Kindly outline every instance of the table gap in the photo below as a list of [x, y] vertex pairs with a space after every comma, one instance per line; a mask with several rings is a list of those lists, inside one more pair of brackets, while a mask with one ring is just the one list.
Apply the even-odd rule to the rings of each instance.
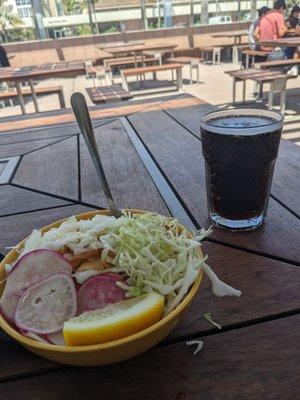
[[191, 335], [184, 336], [180, 336], [175, 340], [169, 340], [167, 339], [163, 342], [159, 343], [156, 347], [162, 347], [166, 345], [174, 344], [187, 341], [205, 337], [219, 334], [236, 330], [243, 328], [261, 324], [262, 323], [278, 320], [288, 317], [300, 314], [300, 307], [299, 309], [287, 311], [285, 312], [279, 313], [275, 315], [262, 317], [248, 321], [241, 322], [229, 325], [221, 329], [216, 328], [212, 328], [204, 331], [200, 334], [201, 333], [195, 333]]
[[[166, 110], [162, 109], [161, 111], [164, 113], [173, 120], [179, 125], [182, 127], [196, 138], [201, 142], [201, 138], [195, 134], [192, 130], [186, 127], [186, 126], [173, 116]], [[199, 130], [200, 128], [200, 117], [199, 119]]]
[[[81, 133], [74, 133], [76, 134], [68, 135], [62, 135], [58, 136], [46, 137], [31, 139], [18, 141], [16, 142], [0, 143], [0, 147], [2, 146], [6, 146], [11, 145], [24, 143], [31, 142], [35, 142], [40, 140], [55, 139], [63, 139], [61, 140], [67, 139], [78, 135]], [[19, 133], [24, 132], [22, 131], [18, 131]], [[1, 138], [1, 132], [0, 134], [0, 140]], [[8, 132], [11, 133], [13, 132]]]
[[300, 267], [300, 263], [299, 262], [269, 254], [262, 252], [256, 250], [246, 249], [237, 245], [225, 242], [215, 239], [209, 238], [209, 237], [204, 239], [204, 241], [206, 241], [218, 244], [222, 246], [232, 248], [237, 250], [244, 251], [244, 252], [256, 255], [271, 259], [289, 264], [298, 267]]
[[[19, 188], [24, 189], [37, 193], [47, 195], [47, 196], [59, 199], [64, 200], [68, 202], [72, 203], [75, 205], [80, 205], [100, 210], [104, 208], [92, 204], [80, 201], [79, 201], [65, 197], [59, 195], [53, 194], [36, 189], [35, 189], [17, 184], [15, 183], [11, 183], [11, 186], [14, 186]], [[30, 212], [33, 212], [37, 210], [34, 210]]]
[[[167, 347], [180, 344], [184, 345], [186, 341], [201, 338], [205, 338], [211, 336], [216, 336], [221, 334], [230, 332], [241, 329], [274, 321], [294, 316], [299, 314], [299, 312], [289, 312], [278, 315], [276, 318], [262, 318], [250, 324], [237, 324], [234, 326], [219, 330], [208, 330], [206, 334], [202, 334], [200, 336], [196, 334], [188, 337], [182, 338], [178, 338], [178, 340], [174, 341], [160, 343], [149, 350], [150, 352], [156, 349]], [[0, 379], [0, 384], [5, 382], [18, 381], [31, 378], [36, 376], [43, 375], [50, 373], [57, 373], [63, 370], [72, 369], [76, 369], [77, 367], [66, 365], [61, 364], [57, 364], [52, 367], [46, 367], [36, 371], [29, 372], [17, 373], [9, 377], [3, 378]], [[99, 368], [105, 368], [105, 366]]]
[[[77, 204], [73, 201], [69, 201], [71, 202], [59, 205], [55, 205], [50, 207], [42, 208], [40, 208], [32, 210], [18, 212], [6, 214], [4, 215], [0, 215], [0, 219], [6, 217], [7, 217], [26, 214], [39, 211], [49, 210], [57, 208], [65, 207], [69, 205], [75, 205]], [[24, 189], [31, 190], [24, 187], [23, 189]]]
[[[27, 155], [29, 154], [45, 148], [61, 142], [65, 140], [70, 139], [70, 138], [78, 136], [79, 135], [75, 134], [73, 135], [64, 137], [59, 140], [56, 141], [38, 148], [31, 150], [23, 154], [22, 155], [22, 156]], [[23, 143], [22, 141], [21, 143]]]

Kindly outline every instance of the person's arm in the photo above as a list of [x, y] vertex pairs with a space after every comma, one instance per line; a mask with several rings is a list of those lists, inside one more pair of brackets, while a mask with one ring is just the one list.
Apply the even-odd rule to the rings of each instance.
[[254, 33], [254, 37], [256, 42], [260, 41], [260, 26], [258, 25], [255, 30]]
[[248, 34], [249, 44], [253, 46], [254, 44], [255, 46], [255, 36], [254, 38], [255, 25], [256, 24], [252, 23], [249, 29]]
[[285, 24], [284, 17], [283, 15], [280, 15], [280, 18], [278, 18], [277, 23], [277, 34], [279, 38], [283, 37], [287, 30], [287, 28]]

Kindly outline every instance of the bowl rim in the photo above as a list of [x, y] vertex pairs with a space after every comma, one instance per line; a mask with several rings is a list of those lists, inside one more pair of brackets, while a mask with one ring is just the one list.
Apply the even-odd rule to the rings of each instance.
[[[201, 271], [198, 277], [191, 287], [187, 294], [177, 307], [166, 316], [161, 319], [156, 323], [145, 329], [130, 336], [105, 343], [91, 345], [71, 346], [65, 346], [43, 343], [25, 336], [20, 333], [10, 325], [0, 312], [0, 327], [10, 336], [25, 346], [26, 346], [40, 350], [48, 350], [61, 353], [72, 353], [91, 352], [99, 350], [103, 350], [122, 346], [146, 336], [163, 326], [180, 315], [183, 310], [188, 306], [197, 293], [203, 277], [203, 271]], [[108, 215], [109, 211], [110, 210], [105, 209], [101, 210], [96, 210], [73, 215], [78, 219], [87, 219], [91, 218], [97, 214], [104, 215]], [[8, 262], [6, 260], [12, 256], [14, 252], [22, 247], [27, 238], [25, 238], [10, 251], [0, 263], [0, 270], [4, 269], [4, 265]], [[45, 232], [60, 225], [70, 217], [66, 217], [39, 229], [40, 231]], [[125, 211], [129, 211], [135, 214], [149, 213], [151, 211], [146, 211], [135, 209], [125, 209]], [[191, 232], [181, 225], [182, 228], [191, 236], [192, 236]], [[198, 250], [202, 253], [201, 249]]]

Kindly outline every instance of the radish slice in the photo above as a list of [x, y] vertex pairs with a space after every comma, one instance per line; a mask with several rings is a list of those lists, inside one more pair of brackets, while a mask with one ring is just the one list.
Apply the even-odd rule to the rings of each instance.
[[121, 301], [125, 298], [126, 291], [117, 286], [116, 283], [117, 281], [124, 282], [121, 276], [114, 274], [115, 276], [110, 275], [106, 276], [106, 274], [101, 274], [94, 277], [89, 278], [80, 288], [78, 294], [78, 314], [88, 311], [104, 308], [106, 305]]
[[0, 309], [4, 316], [12, 322], [14, 317], [15, 310], [20, 297], [25, 289], [42, 280], [56, 273], [61, 273], [72, 274], [72, 267], [69, 263], [63, 256], [56, 252], [51, 250], [41, 249], [43, 250], [38, 250], [28, 253], [19, 260], [8, 275], [6, 285], [2, 296], [0, 300]]
[[55, 345], [59, 345], [64, 346], [65, 344], [64, 336], [62, 331], [60, 331], [58, 332], [46, 335], [47, 338], [51, 343]]
[[21, 296], [18, 303], [15, 314], [15, 323], [17, 327], [41, 335], [48, 334], [62, 330], [64, 322], [72, 317], [76, 314], [77, 304], [77, 300], [75, 284], [70, 275], [61, 273], [55, 274], [47, 278], [28, 288]]
[[49, 341], [48, 341], [41, 336], [38, 335], [34, 333], [23, 330], [20, 330], [20, 333], [25, 336], [35, 340], [41, 343], [49, 344]]

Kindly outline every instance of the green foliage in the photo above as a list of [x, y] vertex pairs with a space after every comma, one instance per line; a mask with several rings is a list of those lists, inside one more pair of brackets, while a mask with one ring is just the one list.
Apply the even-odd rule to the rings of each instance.
[[63, 3], [63, 8], [66, 15], [79, 14], [83, 11], [83, 1], [81, 0], [63, 0], [62, 5]]
[[288, 0], [287, 4], [288, 8], [291, 8], [296, 5], [299, 5], [299, 0]]
[[23, 23], [19, 16], [14, 14], [12, 14], [12, 6], [5, 5], [3, 0], [2, 1], [0, 0], [0, 33], [6, 42], [7, 41], [9, 36], [8, 31], [9, 28], [17, 28], [23, 24]]
[[164, 27], [164, 23], [162, 19], [159, 25], [158, 21], [156, 22], [151, 22], [148, 26], [149, 29], [159, 29]]
[[82, 26], [78, 26], [76, 30], [77, 30], [77, 34], [80, 36], [90, 35], [92, 33], [91, 31], [91, 27], [88, 25], [80, 25]]
[[116, 25], [112, 25], [111, 27], [104, 31], [104, 33], [112, 33], [119, 32], [119, 30], [117, 26]]
[[34, 30], [30, 29], [27, 29], [17, 28], [15, 29], [9, 30], [9, 32], [7, 34], [7, 40], [8, 42], [12, 42], [28, 40], [35, 40], [36, 38]]

